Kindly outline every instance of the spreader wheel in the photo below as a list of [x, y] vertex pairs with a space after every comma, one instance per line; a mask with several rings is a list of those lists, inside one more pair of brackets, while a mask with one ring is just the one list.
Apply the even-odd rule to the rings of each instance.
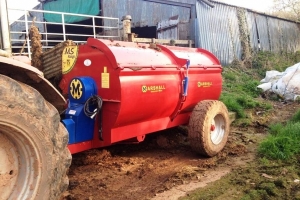
[[71, 155], [67, 148], [68, 140], [68, 134], [65, 128], [60, 122], [60, 117], [56, 109], [49, 103], [34, 89], [26, 85], [16, 81], [6, 76], [0, 75], [0, 172], [0, 199], [16, 199], [23, 200], [27, 199], [34, 200], [42, 199], [53, 200], [59, 199], [64, 191], [67, 189], [68, 184], [67, 171], [71, 162]]
[[214, 156], [222, 150], [226, 144], [229, 132], [229, 125], [230, 123], [229, 118], [228, 111], [226, 107], [222, 102], [215, 100], [205, 100], [198, 103], [194, 109], [191, 116], [189, 123], [189, 141], [191, 146], [193, 150], [202, 155], [210, 157]]

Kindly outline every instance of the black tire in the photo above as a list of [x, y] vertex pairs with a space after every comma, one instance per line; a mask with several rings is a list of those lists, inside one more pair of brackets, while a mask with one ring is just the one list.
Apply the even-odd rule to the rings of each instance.
[[60, 122], [60, 117], [56, 109], [49, 103], [34, 89], [22, 83], [16, 81], [6, 76], [0, 75], [0, 172], [0, 199], [42, 199], [49, 200], [59, 199], [68, 186], [67, 171], [71, 163], [71, 156], [67, 147], [68, 141], [68, 134], [66, 129]]
[[214, 156], [218, 153], [223, 149], [227, 142], [229, 132], [229, 128], [230, 124], [228, 111], [226, 107], [222, 102], [215, 100], [206, 100], [199, 102], [193, 110], [189, 123], [189, 141], [191, 146], [193, 150], [202, 155], [210, 157]]

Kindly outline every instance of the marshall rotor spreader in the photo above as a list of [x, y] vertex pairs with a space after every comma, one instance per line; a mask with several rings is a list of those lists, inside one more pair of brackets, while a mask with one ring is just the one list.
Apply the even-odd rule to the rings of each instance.
[[147, 134], [179, 125], [189, 125], [190, 136], [192, 148], [201, 154], [208, 156], [213, 156], [223, 148], [226, 142], [229, 128], [228, 114], [224, 105], [218, 99], [220, 95], [222, 86], [222, 79], [221, 74], [222, 68], [217, 58], [209, 52], [203, 49], [156, 45], [141, 44], [119, 41], [101, 40], [90, 38], [85, 45], [65, 47], [62, 57], [63, 77], [59, 85], [63, 95], [68, 97], [68, 105], [62, 120], [69, 133], [69, 148], [72, 154], [93, 148], [108, 146], [120, 142], [142, 142]]

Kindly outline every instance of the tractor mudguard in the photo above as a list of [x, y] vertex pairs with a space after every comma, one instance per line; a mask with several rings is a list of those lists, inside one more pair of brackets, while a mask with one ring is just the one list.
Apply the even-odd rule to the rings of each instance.
[[59, 110], [60, 109], [66, 104], [66, 100], [65, 99], [60, 93], [48, 80], [44, 78], [43, 72], [42, 72], [35, 68], [25, 63], [15, 60], [11, 58], [1, 57], [0, 55], [0, 74], [6, 75], [7, 76], [13, 78], [13, 79], [26, 84], [34, 88], [38, 91], [39, 91], [42, 96]]

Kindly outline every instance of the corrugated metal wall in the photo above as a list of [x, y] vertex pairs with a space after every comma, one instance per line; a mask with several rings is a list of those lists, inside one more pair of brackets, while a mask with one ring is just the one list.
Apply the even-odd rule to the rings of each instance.
[[[121, 19], [125, 15], [132, 15], [132, 27], [156, 26], [158, 22], [169, 19], [170, 17], [178, 15], [181, 22], [185, 22], [189, 21], [190, 16], [191, 12], [191, 9], [187, 7], [183, 7], [176, 5], [172, 5], [164, 3], [158, 3], [164, 1], [131, 0], [103, 0], [101, 5], [102, 9], [102, 16], [109, 17], [115, 17]], [[188, 3], [187, 6], [195, 2], [195, 0], [169, 0], [168, 2]], [[112, 26], [109, 21], [104, 21], [104, 26]]]
[[238, 21], [236, 12], [235, 8], [227, 6], [220, 4], [215, 4], [214, 9], [200, 2], [196, 4], [197, 15], [197, 19], [193, 22], [197, 24], [193, 26], [196, 29], [191, 31], [194, 33], [195, 41], [196, 46], [209, 50], [217, 56], [221, 62], [223, 64], [232, 62], [235, 58], [237, 59], [241, 59], [241, 44], [239, 38], [238, 25]]
[[260, 47], [260, 44], [258, 42], [258, 34], [256, 22], [255, 15], [254, 13], [246, 12], [247, 24], [251, 48], [255, 51], [258, 51]]
[[269, 31], [268, 24], [268, 17], [263, 15], [257, 15], [255, 14], [256, 21], [257, 25], [257, 29], [259, 37], [259, 41], [261, 48], [261, 50], [265, 51], [269, 51], [271, 50], [270, 43]]
[[294, 23], [285, 21], [281, 23], [282, 37], [282, 46], [283, 50], [292, 51], [298, 51], [300, 48], [300, 39], [299, 28], [299, 24]]
[[246, 33], [248, 35], [250, 47], [254, 51], [260, 51], [258, 50], [277, 52], [285, 51], [292, 52], [300, 50], [300, 31], [299, 24], [260, 13], [247, 9], [240, 8], [217, 2], [212, 2], [215, 6], [213, 9], [200, 1], [196, 1], [196, 7], [197, 19], [191, 21], [191, 33], [192, 39], [194, 39], [197, 47], [204, 48], [210, 51], [218, 57], [223, 65], [229, 65], [235, 58], [242, 59], [243, 51], [241, 44], [241, 39], [240, 35], [241, 27], [241, 20], [238, 15], [238, 9], [243, 9], [245, 16], [246, 26], [248, 29]]
[[282, 39], [281, 34], [282, 36], [282, 31], [280, 27], [281, 23], [279, 20], [272, 18], [268, 18], [268, 27], [270, 40], [270, 51], [275, 52], [280, 52], [282, 48]]
[[179, 38], [179, 26], [178, 28], [179, 22], [179, 18], [177, 17], [173, 17], [168, 20], [164, 20], [158, 23], [157, 26], [157, 38], [160, 39], [171, 39], [178, 40]]
[[178, 27], [179, 29], [179, 40], [188, 40], [186, 39], [190, 40], [191, 39], [190, 34], [190, 23], [188, 22], [186, 23], [179, 23]]

